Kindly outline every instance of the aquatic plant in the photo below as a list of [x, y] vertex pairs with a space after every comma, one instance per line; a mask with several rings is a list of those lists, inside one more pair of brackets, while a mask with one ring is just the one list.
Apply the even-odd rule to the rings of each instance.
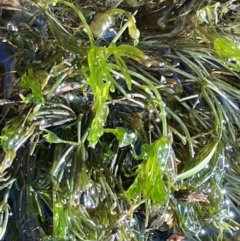
[[[224, 235], [236, 232], [239, 224], [231, 215], [232, 207], [237, 213], [239, 208], [238, 176], [239, 122], [239, 45], [237, 35], [228, 35], [238, 23], [239, 8], [235, 1], [222, 2], [204, 1], [154, 2], [145, 6], [145, 11], [151, 12], [158, 11], [162, 17], [157, 20], [158, 28], [149, 28], [147, 34], [143, 24], [138, 24], [144, 16], [144, 11], [131, 13], [117, 7], [95, 14], [94, 9], [83, 8], [77, 3], [62, 0], [44, 1], [33, 1], [27, 0], [14, 17], [22, 16], [9, 29], [3, 26], [2, 37], [12, 49], [18, 62], [12, 62], [16, 75], [11, 75], [10, 84], [6, 84], [8, 75], [4, 80], [4, 92], [2, 104], [11, 103], [2, 108], [1, 136], [2, 160], [0, 165], [1, 197], [1, 222], [0, 239], [13, 240], [141, 240], [152, 240], [155, 231], [163, 230], [167, 224], [166, 232], [172, 229], [196, 240], [201, 240], [205, 231], [209, 240], [223, 240]], [[16, 229], [9, 234], [9, 228], [12, 224]], [[126, 2], [123, 7], [131, 7], [132, 3]], [[112, 36], [105, 35], [111, 29]], [[189, 17], [194, 24], [186, 22]], [[5, 5], [4, 10], [9, 11], [9, 7]]]

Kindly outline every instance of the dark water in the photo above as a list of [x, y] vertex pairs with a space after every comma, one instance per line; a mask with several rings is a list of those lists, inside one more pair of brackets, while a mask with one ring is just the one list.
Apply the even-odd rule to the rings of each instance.
[[10, 47], [8, 43], [6, 43], [0, 42], [0, 60], [1, 82], [1, 86], [0, 84], [1, 89], [0, 89], [2, 94], [0, 94], [1, 97], [7, 99], [10, 97], [10, 92], [11, 86], [13, 83], [15, 79], [14, 72], [14, 64], [15, 60], [14, 53], [13, 49]]

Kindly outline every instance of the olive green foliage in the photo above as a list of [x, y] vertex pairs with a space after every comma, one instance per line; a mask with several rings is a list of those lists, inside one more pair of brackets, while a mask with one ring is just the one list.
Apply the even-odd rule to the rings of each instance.
[[[1, 195], [0, 239], [13, 240], [17, 239], [46, 240], [150, 240], [152, 234], [171, 222], [174, 230], [196, 240], [225, 240], [227, 234], [235, 233], [239, 225], [231, 216], [230, 207], [235, 208], [239, 212], [239, 129], [240, 103], [239, 48], [238, 30], [240, 10], [236, 1], [159, 1], [144, 2], [143, 6], [133, 4], [138, 10], [129, 12], [130, 3], [124, 2], [120, 8], [111, 8], [99, 13], [81, 3], [61, 0], [45, 1], [27, 1], [23, 4], [24, 11], [29, 13], [31, 22], [43, 16], [45, 26], [23, 28], [20, 23], [18, 32], [7, 31], [6, 38], [20, 60], [15, 67], [17, 74], [13, 86], [18, 89], [17, 95], [14, 91], [10, 97], [17, 101], [13, 104], [2, 108], [1, 137], [2, 154], [0, 167]], [[158, 19], [152, 24], [140, 20], [146, 17], [146, 11], [150, 17], [158, 12]], [[189, 196], [179, 197], [173, 193], [184, 190]], [[105, 33], [112, 28], [113, 35], [109, 40]], [[204, 236], [207, 227], [212, 233]], [[31, 14], [32, 7], [35, 12]]]

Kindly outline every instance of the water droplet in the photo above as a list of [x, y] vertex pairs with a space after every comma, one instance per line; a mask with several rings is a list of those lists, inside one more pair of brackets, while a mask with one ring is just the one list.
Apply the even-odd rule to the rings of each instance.
[[17, 32], [18, 30], [16, 23], [9, 21], [6, 25], [6, 29], [12, 31]]
[[220, 192], [222, 192], [222, 194], [226, 194], [228, 192], [224, 189]]
[[235, 213], [232, 211], [231, 211], [228, 213], [229, 217], [234, 218], [235, 217]]
[[229, 168], [229, 164], [227, 164], [226, 163], [225, 168]]
[[229, 205], [230, 203], [230, 201], [228, 199], [225, 201], [226, 205]]
[[70, 94], [68, 97], [71, 102], [74, 98], [74, 96]]

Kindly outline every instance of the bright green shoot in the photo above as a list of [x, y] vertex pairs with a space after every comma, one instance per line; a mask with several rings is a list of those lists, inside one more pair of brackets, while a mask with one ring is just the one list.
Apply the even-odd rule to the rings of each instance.
[[97, 143], [99, 138], [103, 135], [103, 127], [108, 115], [109, 109], [106, 103], [107, 101], [112, 99], [109, 94], [110, 90], [113, 91], [116, 87], [127, 99], [128, 97], [125, 91], [120, 85], [119, 86], [111, 73], [113, 66], [112, 64], [108, 62], [111, 56], [113, 56], [116, 62], [118, 67], [124, 78], [129, 89], [131, 89], [131, 77], [128, 71], [123, 57], [129, 58], [140, 62], [144, 60], [146, 57], [144, 53], [135, 47], [130, 45], [123, 45], [117, 46], [112, 42], [109, 47], [105, 47], [95, 46], [90, 49], [88, 53], [88, 57], [89, 75], [85, 75], [87, 82], [91, 87], [94, 96], [93, 111], [95, 115], [91, 127], [89, 131], [88, 141], [90, 146], [94, 148]]
[[169, 196], [169, 189], [166, 185], [166, 180], [163, 180], [168, 178], [168, 172], [167, 174], [166, 164], [170, 155], [170, 145], [169, 140], [165, 137], [163, 137], [150, 144], [144, 144], [141, 149], [141, 153], [140, 158], [144, 160], [140, 163], [137, 170], [137, 175], [133, 183], [127, 191], [126, 193], [129, 198], [135, 199], [139, 198], [142, 194], [143, 198], [152, 200], [154, 204], [164, 204], [167, 200]]

